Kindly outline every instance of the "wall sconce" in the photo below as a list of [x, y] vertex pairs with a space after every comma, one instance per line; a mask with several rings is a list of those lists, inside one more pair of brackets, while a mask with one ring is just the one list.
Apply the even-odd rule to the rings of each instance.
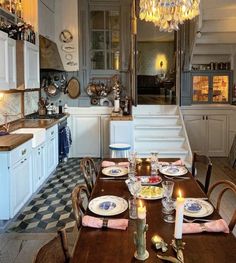
[[0, 93], [0, 102], [3, 101], [4, 97], [4, 94], [2, 93]]
[[163, 61], [160, 61], [160, 67], [162, 70], [163, 65]]

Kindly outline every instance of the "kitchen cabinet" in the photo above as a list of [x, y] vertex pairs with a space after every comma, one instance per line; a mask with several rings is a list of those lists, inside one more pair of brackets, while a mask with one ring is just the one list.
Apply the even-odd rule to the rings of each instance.
[[39, 0], [38, 5], [38, 13], [39, 11], [38, 17], [39, 29], [39, 34], [53, 41], [54, 41], [55, 35], [55, 20], [54, 7], [53, 2], [50, 6], [50, 2], [52, 1], [41, 1]]
[[9, 89], [16, 89], [16, 41], [10, 38], [8, 38], [8, 62], [9, 84]]
[[47, 163], [46, 172], [47, 176], [51, 174], [54, 171], [58, 164], [58, 126], [56, 125], [46, 131], [46, 140], [47, 148], [46, 159]]
[[232, 95], [231, 93], [232, 81], [232, 71], [200, 71], [198, 72], [191, 72], [191, 76], [192, 98], [192, 104], [203, 103], [230, 103]]
[[46, 178], [46, 143], [44, 143], [33, 149], [33, 190], [34, 192], [39, 188]]
[[101, 116], [101, 152], [102, 150], [101, 155], [102, 158], [106, 158], [110, 156], [109, 148], [110, 140], [110, 132], [109, 128], [110, 124], [110, 116]]
[[0, 220], [7, 220], [14, 217], [19, 210], [20, 210], [30, 197], [32, 194], [32, 162], [31, 158], [32, 146], [32, 140], [29, 140], [11, 151], [4, 152], [0, 152], [0, 161], [1, 165], [0, 174]]
[[228, 138], [227, 133], [227, 115], [203, 114], [196, 114], [194, 115], [184, 115], [184, 120], [187, 132], [191, 146], [192, 151], [197, 153], [206, 155], [211, 156], [228, 156], [227, 146], [227, 142]]
[[16, 42], [17, 50], [17, 57], [17, 88], [20, 89], [32, 89], [39, 88], [40, 86], [40, 79], [39, 58], [39, 48], [38, 46], [26, 41], [18, 41]]
[[40, 1], [46, 6], [53, 12], [55, 11], [55, 0], [38, 0]]
[[0, 59], [1, 57], [0, 66], [0, 90], [6, 90], [10, 87], [8, 87], [9, 81], [9, 77], [8, 70], [9, 72], [8, 61], [8, 35], [5, 33], [1, 31], [0, 32]]
[[72, 140], [71, 157], [83, 157], [87, 156], [94, 157], [100, 157], [100, 117], [98, 116], [83, 116], [73, 115], [75, 116], [71, 116], [72, 134]]

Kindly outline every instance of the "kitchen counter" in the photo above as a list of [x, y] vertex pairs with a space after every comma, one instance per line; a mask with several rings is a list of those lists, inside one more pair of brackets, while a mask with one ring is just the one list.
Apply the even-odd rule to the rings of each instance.
[[[66, 114], [63, 118], [59, 119], [20, 119], [10, 124], [10, 132], [14, 131], [21, 128], [43, 128], [48, 129], [64, 120], [68, 118], [69, 114]], [[0, 136], [0, 151], [9, 151], [17, 147], [27, 141], [33, 138], [33, 134], [10, 134], [8, 135]]]

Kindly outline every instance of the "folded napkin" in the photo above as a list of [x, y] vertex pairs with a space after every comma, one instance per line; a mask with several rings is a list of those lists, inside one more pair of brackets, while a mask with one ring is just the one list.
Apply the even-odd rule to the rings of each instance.
[[171, 163], [162, 161], [159, 162], [159, 164], [164, 166], [167, 165], [171, 165], [169, 164], [176, 166], [183, 166], [184, 164], [184, 162], [180, 159]]
[[118, 166], [127, 167], [129, 166], [129, 162], [119, 162], [117, 165], [115, 162], [107, 161], [103, 161], [102, 163], [102, 167], [108, 167], [118, 165]]
[[98, 228], [106, 227], [109, 228], [122, 230], [126, 230], [126, 229], [128, 226], [128, 219], [108, 219], [110, 220], [104, 219], [105, 220], [98, 218], [94, 217], [85, 215], [82, 220], [82, 225], [84, 226]]
[[218, 219], [220, 220], [216, 220], [208, 222], [202, 224], [196, 223], [183, 223], [183, 234], [198, 233], [205, 232], [203, 231], [210, 232], [220, 232], [229, 233], [229, 229], [227, 223], [222, 219]]

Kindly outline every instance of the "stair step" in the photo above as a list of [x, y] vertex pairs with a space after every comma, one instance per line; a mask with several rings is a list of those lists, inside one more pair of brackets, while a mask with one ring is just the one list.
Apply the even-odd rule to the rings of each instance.
[[164, 126], [158, 125], [159, 126], [154, 125], [156, 126], [150, 125], [144, 125], [146, 126], [142, 125], [137, 125], [133, 127], [136, 129], [172, 129], [177, 130], [182, 129], [182, 126], [180, 125], [169, 126], [163, 125]]
[[144, 141], [148, 142], [151, 141], [149, 142], [162, 141], [160, 142], [166, 141], [164, 142], [173, 141], [171, 142], [175, 141], [173, 142], [177, 141], [177, 142], [181, 141], [185, 141], [185, 138], [183, 137], [178, 136], [180, 137], [147, 137], [149, 138], [137, 137], [136, 136], [135, 141]]

